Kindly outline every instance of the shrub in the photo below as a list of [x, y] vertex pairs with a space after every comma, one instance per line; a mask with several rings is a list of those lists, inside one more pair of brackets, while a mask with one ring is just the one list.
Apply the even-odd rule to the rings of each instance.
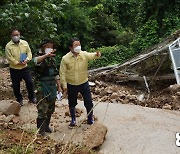
[[116, 46], [118, 45], [110, 47], [105, 47], [97, 48], [97, 50], [95, 49], [91, 49], [90, 52], [94, 52], [99, 51], [101, 52], [101, 56], [100, 58], [89, 62], [89, 68], [96, 68], [105, 66], [109, 65], [118, 64], [123, 62], [128, 58], [130, 57], [131, 53], [128, 48], [127, 48], [123, 46]]

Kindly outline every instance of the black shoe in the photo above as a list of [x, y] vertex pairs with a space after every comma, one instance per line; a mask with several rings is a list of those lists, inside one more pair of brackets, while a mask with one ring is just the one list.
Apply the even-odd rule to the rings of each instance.
[[91, 125], [95, 123], [94, 122], [93, 118], [88, 118], [87, 120], [87, 124]]
[[76, 126], [76, 121], [73, 117], [69, 125], [69, 126], [73, 127]]
[[50, 133], [52, 133], [52, 129], [48, 126], [45, 128], [45, 132]]
[[69, 107], [69, 109], [71, 117], [71, 121], [69, 125], [70, 126], [74, 127], [75, 125], [76, 127], [76, 114], [75, 116], [76, 111], [75, 107]]
[[21, 100], [17, 102], [21, 105], [19, 106], [23, 106], [23, 100]]
[[51, 118], [51, 115], [49, 115], [46, 120], [45, 123], [45, 132], [52, 133], [52, 129], [49, 127]]
[[93, 111], [89, 112], [91, 113], [86, 113], [89, 114], [87, 120], [87, 124], [91, 125], [94, 124], [93, 113]]
[[36, 104], [37, 103], [37, 99], [36, 98], [32, 98], [34, 99], [29, 100], [29, 104], [30, 103]]
[[42, 136], [45, 136], [45, 119], [43, 118], [37, 118], [37, 128], [39, 129], [38, 134]]

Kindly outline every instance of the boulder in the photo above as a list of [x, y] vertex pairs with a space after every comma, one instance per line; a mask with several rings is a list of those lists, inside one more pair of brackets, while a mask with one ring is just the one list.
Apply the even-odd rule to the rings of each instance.
[[172, 106], [168, 104], [165, 104], [162, 108], [162, 109], [166, 109], [171, 110]]
[[7, 116], [12, 115], [19, 115], [21, 107], [20, 107], [19, 103], [14, 102], [11, 104], [10, 105], [3, 113], [3, 114]]
[[86, 131], [84, 136], [83, 139], [83, 144], [88, 147], [92, 149], [92, 148], [96, 148], [102, 145], [105, 139], [107, 132], [107, 127], [101, 123], [96, 123], [92, 125], [91, 126], [87, 131]]

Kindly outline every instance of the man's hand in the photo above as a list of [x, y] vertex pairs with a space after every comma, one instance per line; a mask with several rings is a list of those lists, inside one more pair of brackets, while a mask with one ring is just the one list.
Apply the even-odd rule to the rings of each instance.
[[57, 50], [55, 48], [54, 50], [50, 52], [45, 54], [45, 57], [51, 57], [55, 56], [54, 52]]
[[29, 61], [27, 59], [22, 62], [20, 62], [24, 65], [26, 65]]
[[61, 87], [59, 86], [57, 87], [59, 94], [61, 92], [62, 94], [63, 91]]
[[67, 94], [67, 88], [63, 88], [63, 94]]
[[101, 52], [97, 51], [96, 52], [96, 56], [99, 57], [101, 56]]
[[22, 66], [26, 64], [27, 63], [20, 62], [16, 65], [21, 65]]

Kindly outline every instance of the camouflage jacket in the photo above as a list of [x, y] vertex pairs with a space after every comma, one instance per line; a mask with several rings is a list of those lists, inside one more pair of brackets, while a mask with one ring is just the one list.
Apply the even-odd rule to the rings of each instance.
[[40, 63], [37, 63], [36, 57], [40, 56], [42, 55], [39, 55], [37, 56], [32, 59], [33, 65], [33, 74], [35, 87], [37, 91], [43, 91], [41, 82], [48, 83], [47, 81], [54, 81], [60, 79], [59, 77], [59, 73], [57, 68], [55, 58], [53, 57], [49, 57], [45, 59]]

